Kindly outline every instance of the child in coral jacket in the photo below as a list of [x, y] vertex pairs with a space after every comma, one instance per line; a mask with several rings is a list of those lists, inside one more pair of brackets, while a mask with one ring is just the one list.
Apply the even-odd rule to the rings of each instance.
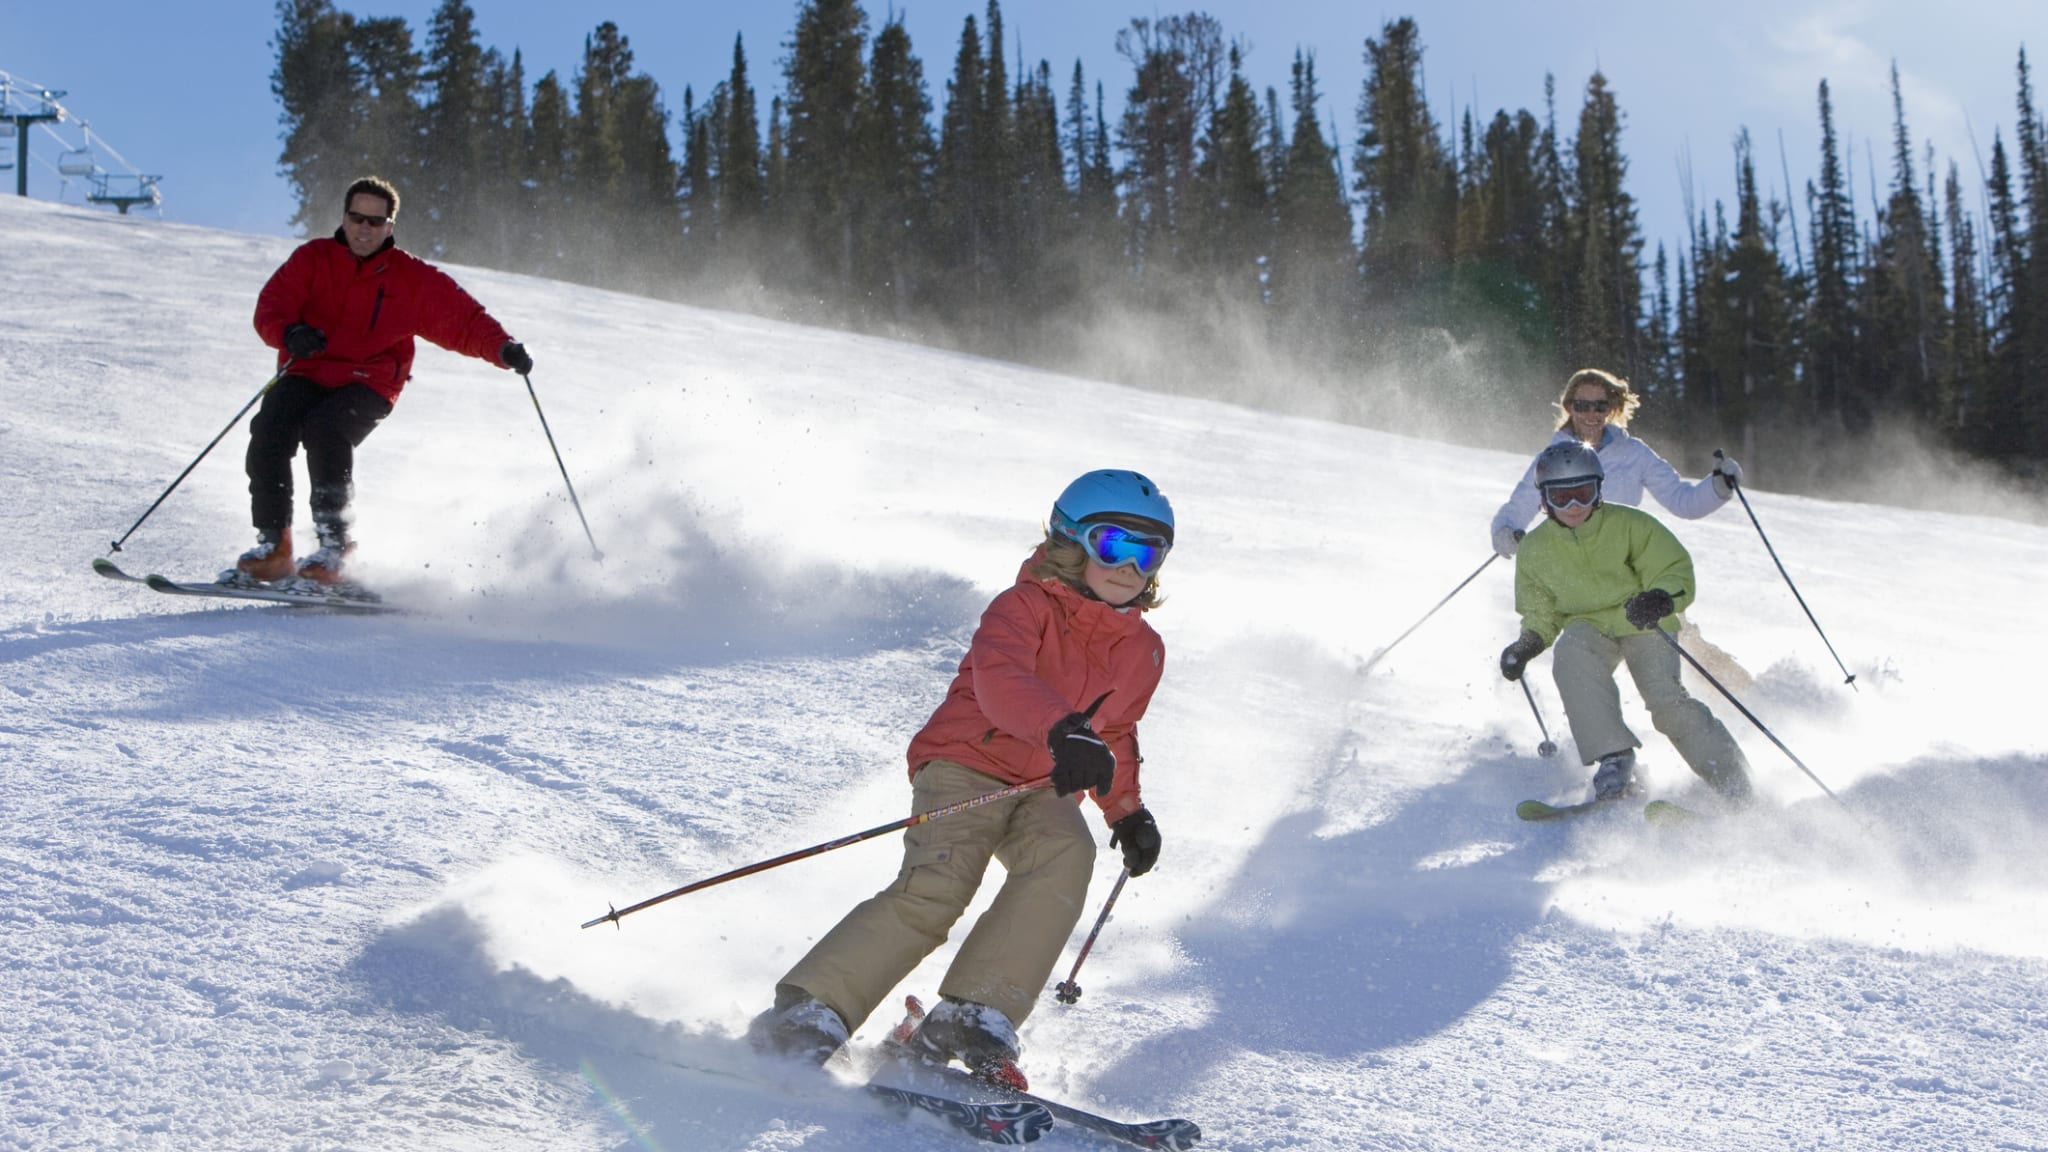
[[942, 999], [910, 1039], [925, 1057], [1017, 1079], [1018, 1028], [1032, 1011], [1083, 908], [1097, 850], [1077, 794], [1091, 793], [1132, 877], [1151, 870], [1162, 841], [1141, 799], [1136, 728], [1163, 673], [1163, 645], [1143, 615], [1159, 603], [1158, 574], [1174, 539], [1172, 506], [1149, 479], [1132, 471], [1098, 470], [1075, 479], [1055, 502], [1047, 535], [1021, 567], [1015, 583], [990, 602], [946, 697], [909, 746], [914, 812], [925, 812], [1020, 784], [1048, 784], [910, 828], [895, 882], [848, 913], [777, 985], [775, 1006], [755, 1019], [749, 1035], [760, 1048], [822, 1062], [834, 1053], [905, 976], [942, 943], [977, 891], [991, 857], [1008, 873], [998, 896], [969, 932], [939, 988]]

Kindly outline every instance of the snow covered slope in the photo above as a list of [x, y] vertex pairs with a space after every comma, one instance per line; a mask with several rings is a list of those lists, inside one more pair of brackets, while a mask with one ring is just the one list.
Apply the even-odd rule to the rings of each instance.
[[[1497, 564], [1384, 660], [1371, 659], [1487, 557], [1486, 522], [1523, 460], [1042, 373], [986, 360], [481, 271], [457, 274], [535, 352], [537, 389], [606, 559], [593, 562], [518, 377], [423, 346], [414, 383], [359, 457], [360, 569], [409, 615], [364, 619], [168, 599], [87, 570], [273, 370], [247, 323], [254, 295], [289, 243], [0, 198], [0, 1147], [28, 1149], [942, 1149], [961, 1139], [754, 1059], [736, 1036], [788, 963], [896, 867], [892, 837], [704, 892], [597, 930], [576, 927], [612, 905], [905, 814], [904, 744], [941, 695], [984, 601], [1011, 578], [1061, 484], [1092, 466], [1142, 468], [1171, 494], [1182, 526], [1161, 612], [1170, 668], [1146, 727], [1148, 799], [1166, 839], [1159, 870], [1130, 885], [1068, 1008], [1048, 1002], [1023, 1030], [1036, 1087], [1123, 1116], [1190, 1115], [1218, 1149], [2048, 1149], [2048, 788], [2039, 692], [2048, 529], [1754, 493], [1753, 504], [1861, 687], [1846, 688], [1737, 506], [1677, 529], [1699, 561], [1702, 629], [1759, 677], [1744, 701], [1848, 803], [1837, 806], [1720, 700], [1772, 804], [1754, 819], [1664, 830], [1621, 816], [1559, 827], [1519, 824], [1515, 800], [1579, 798], [1588, 776], [1571, 755], [1539, 760], [1534, 718], [1493, 662], [1515, 630], [1507, 565]], [[204, 579], [249, 543], [239, 428], [125, 545], [129, 567]], [[1683, 798], [1685, 769], [1635, 710], [1652, 788]], [[1564, 735], [1545, 661], [1533, 680], [1554, 734]], [[949, 949], [904, 986], [929, 996]], [[1041, 1147], [1093, 1146], [1062, 1130]]]

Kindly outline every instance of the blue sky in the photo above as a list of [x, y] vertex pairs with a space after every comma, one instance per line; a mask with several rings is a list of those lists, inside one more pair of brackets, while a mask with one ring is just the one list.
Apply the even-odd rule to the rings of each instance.
[[[1976, 202], [1978, 155], [1987, 162], [1994, 128], [2012, 140], [2016, 50], [2026, 44], [2039, 62], [2048, 45], [2048, 2], [1960, 0], [1941, 10], [1905, 0], [1733, 0], [1715, 5], [1457, 0], [1389, 7], [1322, 1], [1228, 0], [1168, 7], [1100, 0], [1015, 0], [1004, 7], [1011, 56], [1050, 60], [1062, 99], [1076, 57], [1118, 108], [1130, 69], [1114, 52], [1115, 33], [1133, 17], [1205, 10], [1251, 44], [1246, 68], [1256, 86], [1284, 89], [1296, 46], [1315, 50], [1327, 121], [1335, 117], [1348, 163], [1362, 69], [1361, 45], [1390, 19], [1410, 15], [1421, 25], [1431, 107], [1446, 122], [1455, 107], [1541, 109], [1544, 73], [1557, 76], [1560, 122], [1569, 130], [1586, 78], [1604, 70], [1628, 117], [1624, 140], [1649, 242], [1676, 242], [1686, 228], [1680, 159], [1689, 153], [1700, 206], [1733, 196], [1731, 140], [1746, 125], [1757, 143], [1763, 182], [1783, 188], [1776, 141], [1782, 131], [1795, 187], [1811, 177], [1817, 145], [1815, 85], [1829, 79], [1841, 128], [1853, 141], [1860, 211], [1869, 211], [1868, 141], [1884, 179], [1889, 175], [1889, 65], [1898, 61], [1911, 131], [1936, 149], [1942, 172], [1953, 158]], [[166, 218], [245, 231], [286, 234], [293, 200], [276, 169], [280, 127], [269, 87], [275, 14], [268, 0], [168, 4], [155, 0], [106, 0], [78, 7], [13, 0], [0, 26], [0, 70], [68, 92], [63, 102], [141, 170], [162, 174]], [[484, 44], [523, 51], [530, 80], [550, 69], [573, 75], [585, 35], [603, 19], [616, 21], [677, 114], [686, 84], [703, 93], [727, 73], [734, 34], [744, 35], [755, 82], [764, 92], [780, 88], [780, 62], [797, 7], [793, 0], [737, 5], [684, 0], [625, 0], [571, 5], [520, 0], [472, 0]], [[899, 4], [937, 106], [965, 16], [985, 11], [985, 2], [913, 0]], [[358, 15], [404, 16], [421, 42], [434, 0], [345, 1], [337, 6]], [[56, 198], [56, 175], [32, 165], [31, 195]], [[869, 8], [878, 24], [890, 10], [885, 2]]]

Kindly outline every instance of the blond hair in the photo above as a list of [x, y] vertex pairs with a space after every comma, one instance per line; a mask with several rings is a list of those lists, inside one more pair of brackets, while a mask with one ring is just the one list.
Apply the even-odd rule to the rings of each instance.
[[1556, 405], [1562, 416], [1557, 430], [1566, 432], [1572, 428], [1571, 404], [1575, 391], [1582, 385], [1597, 385], [1602, 388], [1611, 407], [1607, 422], [1625, 430], [1630, 418], [1641, 405], [1641, 396], [1633, 391], [1626, 380], [1604, 370], [1588, 368], [1577, 371], [1569, 378]]
[[[1044, 540], [1033, 555], [1029, 572], [1036, 579], [1057, 579], [1088, 598], [1097, 598], [1085, 583], [1085, 572], [1090, 561], [1087, 551], [1083, 546], [1048, 530]], [[1148, 579], [1144, 589], [1133, 599], [1120, 607], [1133, 607], [1148, 610], [1158, 607], [1164, 598], [1160, 590], [1158, 573], [1156, 570]]]

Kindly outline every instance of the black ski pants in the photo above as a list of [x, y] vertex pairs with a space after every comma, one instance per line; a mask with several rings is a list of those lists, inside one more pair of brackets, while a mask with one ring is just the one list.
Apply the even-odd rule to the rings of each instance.
[[254, 528], [275, 537], [291, 524], [293, 495], [292, 461], [302, 443], [306, 450], [313, 518], [321, 528], [338, 532], [345, 530], [347, 508], [352, 498], [353, 452], [392, 410], [390, 402], [368, 386], [355, 382], [331, 389], [302, 377], [286, 376], [269, 390], [251, 424], [251, 438], [246, 458]]

